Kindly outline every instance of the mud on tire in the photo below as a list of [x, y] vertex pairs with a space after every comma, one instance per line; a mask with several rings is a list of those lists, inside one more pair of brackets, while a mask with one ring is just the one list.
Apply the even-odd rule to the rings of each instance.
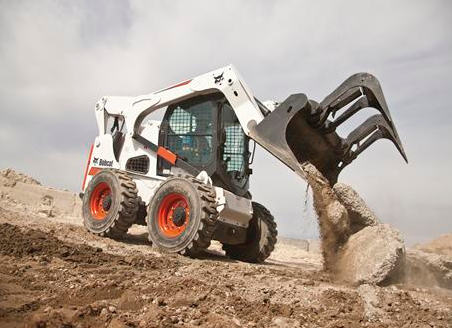
[[268, 257], [274, 249], [277, 239], [276, 223], [273, 216], [271, 214], [264, 206], [256, 202], [253, 202], [253, 216], [249, 224], [247, 231], [247, 241], [243, 244], [235, 245], [223, 244], [223, 249], [230, 258], [237, 260], [254, 263], [261, 263]]
[[162, 183], [155, 193], [148, 207], [148, 214], [146, 218], [149, 234], [149, 238], [153, 245], [162, 251], [181, 254], [196, 257], [210, 246], [210, 242], [216, 229], [218, 212], [217, 213], [215, 199], [216, 195], [214, 189], [193, 177], [189, 176], [172, 177]]
[[83, 215], [85, 227], [91, 232], [98, 235], [117, 239], [127, 233], [129, 227], [134, 223], [138, 209], [138, 202], [137, 189], [134, 181], [124, 172], [116, 170], [102, 170], [93, 177], [86, 189], [83, 198]]

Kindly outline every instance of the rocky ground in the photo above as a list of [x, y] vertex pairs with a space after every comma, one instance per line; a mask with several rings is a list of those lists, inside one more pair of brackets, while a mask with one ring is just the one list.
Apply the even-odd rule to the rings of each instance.
[[[407, 259], [414, 253], [415, 260], [409, 268], [417, 279], [406, 279], [384, 286], [365, 284], [354, 286], [342, 284], [331, 274], [323, 270], [323, 262], [320, 253], [304, 251], [297, 243], [280, 241], [270, 259], [259, 265], [230, 261], [220, 250], [219, 245], [214, 245], [203, 259], [191, 259], [176, 255], [160, 254], [148, 246], [145, 228], [134, 226], [125, 240], [119, 241], [97, 237], [85, 231], [80, 218], [49, 209], [49, 199], [44, 197], [41, 206], [25, 204], [13, 197], [13, 188], [24, 188], [28, 184], [36, 186], [33, 181], [24, 180], [13, 186], [6, 186], [0, 193], [0, 327], [253, 327], [452, 327], [452, 291], [446, 283], [452, 268], [452, 258], [446, 253], [452, 249], [452, 243], [447, 246], [445, 239], [407, 252]], [[438, 263], [438, 271], [431, 271], [427, 261]], [[442, 252], [436, 253], [438, 243]]]

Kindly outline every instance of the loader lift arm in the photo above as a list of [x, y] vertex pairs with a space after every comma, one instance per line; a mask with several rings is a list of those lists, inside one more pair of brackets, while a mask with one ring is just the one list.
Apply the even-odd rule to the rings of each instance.
[[[302, 93], [290, 95], [286, 100], [273, 110], [267, 108], [255, 98], [235, 68], [230, 65], [153, 93], [136, 97], [104, 97], [96, 106], [96, 115], [100, 132], [105, 134], [105, 115], [124, 115], [127, 130], [136, 142], [144, 143], [138, 134], [142, 122], [149, 114], [158, 109], [195, 96], [221, 92], [232, 107], [246, 135], [253, 139], [294, 171], [300, 173], [300, 164], [308, 161], [313, 163], [327, 178], [332, 185], [336, 182], [341, 171], [374, 142], [382, 138], [390, 140], [396, 147], [406, 161], [406, 155], [391, 116], [378, 80], [373, 75], [366, 73], [359, 73], [350, 77], [320, 103], [315, 102]], [[366, 106], [376, 108], [380, 113], [371, 117], [343, 139], [336, 132], [336, 128]], [[148, 147], [158, 154], [159, 148]], [[181, 164], [182, 160], [177, 159]]]
[[178, 167], [182, 169], [193, 176], [197, 176], [200, 172], [199, 170], [177, 156], [177, 155], [166, 149], [157, 145], [138, 134], [135, 134], [133, 137], [135, 140], [147, 147], [173, 166]]

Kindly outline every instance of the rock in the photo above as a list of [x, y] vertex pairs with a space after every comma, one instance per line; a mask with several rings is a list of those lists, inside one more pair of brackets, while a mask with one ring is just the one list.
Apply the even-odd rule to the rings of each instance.
[[114, 320], [113, 318], [108, 326], [108, 328], [128, 328], [128, 326], [118, 319], [116, 318], [114, 318]]
[[160, 306], [166, 306], [167, 304], [164, 298], [160, 297], [159, 296], [156, 300], [157, 305]]
[[116, 312], [116, 308], [113, 306], [109, 306], [108, 309], [109, 312], [114, 313]]
[[38, 209], [38, 215], [42, 216], [43, 217], [54, 217], [53, 210], [52, 206], [41, 205]]
[[[141, 318], [140, 325], [142, 320], [145, 324], [149, 324], [157, 321], [160, 314], [161, 313], [157, 305], [151, 304], [148, 305], [142, 308], [143, 313], [143, 317]], [[147, 327], [147, 325], [144, 326]]]
[[106, 318], [104, 317], [108, 317], [110, 314], [107, 308], [103, 308], [100, 313], [100, 316]]
[[241, 327], [241, 323], [239, 319], [235, 318], [232, 318], [232, 321], [236, 326]]
[[363, 301], [364, 307], [364, 314], [368, 322], [376, 322], [383, 321], [386, 317], [385, 311], [381, 308], [380, 301], [378, 295], [378, 287], [372, 285], [364, 284], [357, 288], [358, 293]]
[[404, 279], [407, 283], [429, 287], [436, 286], [452, 289], [452, 256], [424, 252], [419, 250], [408, 250], [407, 253], [406, 267]]
[[367, 226], [374, 226], [380, 223], [378, 219], [371, 209], [367, 206], [365, 202], [353, 188], [343, 183], [338, 183], [333, 186], [333, 190], [341, 203], [345, 207], [348, 212], [350, 223], [350, 228], [353, 234]]
[[340, 279], [355, 285], [366, 284], [374, 284], [379, 285], [388, 283], [400, 275], [403, 270], [405, 262], [405, 247], [398, 231], [387, 224], [381, 224], [374, 226], [366, 227], [350, 237], [338, 256], [337, 262], [334, 269]]
[[282, 317], [275, 317], [277, 318], [273, 318], [272, 322], [273, 326], [272, 324], [273, 327], [290, 328], [295, 328], [300, 326], [300, 322], [296, 320], [288, 318]]

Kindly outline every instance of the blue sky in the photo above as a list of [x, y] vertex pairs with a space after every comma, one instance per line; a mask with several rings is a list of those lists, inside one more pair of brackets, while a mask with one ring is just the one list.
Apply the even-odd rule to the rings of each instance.
[[[340, 180], [355, 187], [384, 222], [395, 224], [409, 243], [423, 241], [452, 230], [452, 107], [450, 99], [452, 84], [452, 2], [448, 1], [229, 1], [14, 1], [0, 0], [0, 168], [11, 167], [31, 175], [51, 186], [79, 191], [88, 149], [97, 132], [93, 106], [102, 95], [135, 95], [147, 93], [231, 63], [235, 64], [257, 97], [261, 99], [283, 100], [292, 93], [303, 92], [313, 99], [321, 100], [349, 75], [361, 71], [371, 72], [379, 78], [410, 161], [407, 166], [388, 141], [379, 141], [342, 173]], [[256, 200], [266, 205], [275, 215], [282, 235], [293, 237], [316, 236], [316, 223], [311, 207], [304, 211], [305, 183], [264, 151], [257, 149], [251, 190]], [[362, 113], [345, 128], [344, 133], [371, 113], [370, 109]]]

